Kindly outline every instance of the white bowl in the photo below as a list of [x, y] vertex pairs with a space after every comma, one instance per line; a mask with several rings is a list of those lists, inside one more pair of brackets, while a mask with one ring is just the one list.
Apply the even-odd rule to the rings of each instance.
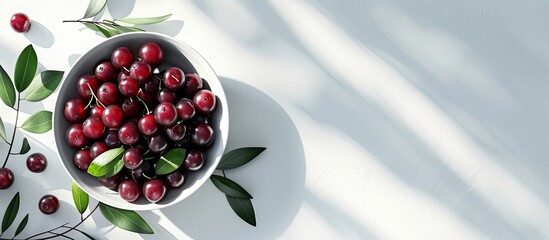
[[[207, 181], [217, 166], [224, 151], [228, 136], [229, 117], [226, 97], [218, 78], [210, 66], [194, 49], [180, 41], [162, 34], [141, 32], [119, 35], [111, 38], [96, 46], [79, 58], [67, 75], [61, 86], [53, 115], [53, 125], [56, 144], [59, 156], [65, 169], [72, 179], [88, 194], [99, 201], [114, 207], [132, 210], [149, 210], [158, 209], [175, 204], [188, 197]], [[184, 185], [176, 189], [169, 189], [164, 199], [157, 203], [151, 203], [142, 197], [138, 201], [131, 203], [125, 201], [117, 193], [106, 188], [94, 177], [78, 169], [73, 163], [73, 155], [77, 150], [68, 146], [65, 139], [65, 132], [70, 124], [64, 117], [63, 111], [65, 102], [70, 99], [79, 97], [76, 88], [76, 82], [82, 74], [93, 74], [96, 65], [103, 60], [110, 59], [111, 53], [115, 48], [124, 46], [130, 48], [135, 54], [140, 45], [153, 40], [161, 46], [164, 52], [164, 63], [158, 68], [162, 70], [172, 66], [180, 67], [185, 73], [197, 73], [203, 78], [207, 80], [213, 92], [218, 98], [217, 109], [212, 118], [212, 127], [215, 132], [215, 140], [211, 147], [206, 153], [206, 159], [205, 166], [199, 171], [191, 173], [186, 177]]]

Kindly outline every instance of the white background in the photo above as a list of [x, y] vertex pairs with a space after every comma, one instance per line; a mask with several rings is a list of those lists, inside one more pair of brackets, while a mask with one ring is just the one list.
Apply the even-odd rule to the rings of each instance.
[[[80, 228], [98, 239], [344, 239], [549, 239], [549, 127], [549, 3], [544, 0], [501, 1], [407, 0], [365, 1], [301, 0], [155, 1], [111, 0], [102, 17], [107, 19], [175, 14], [167, 22], [145, 28], [150, 31], [165, 33], [189, 44], [204, 56], [219, 75], [229, 101], [230, 118], [229, 149], [247, 146], [264, 146], [269, 149], [249, 165], [226, 173], [253, 194], [258, 227], [248, 226], [233, 213], [222, 194], [209, 182], [191, 197], [177, 205], [158, 211], [141, 213], [155, 231], [155, 235], [137, 235], [110, 226], [98, 212]], [[61, 21], [81, 18], [89, 1], [2, 1], [0, 11], [0, 63], [11, 75], [18, 53], [33, 42], [42, 68], [68, 71], [77, 58], [104, 39], [80, 25]], [[22, 201], [16, 225], [26, 212], [31, 215], [23, 237], [69, 222], [73, 224], [80, 220], [70, 194], [70, 180], [56, 156], [52, 132], [41, 135], [19, 132], [14, 147], [18, 150], [23, 135], [29, 137], [32, 151], [45, 153], [49, 160], [49, 168], [42, 174], [31, 173], [24, 167], [25, 156], [12, 156], [7, 166], [15, 172], [16, 182], [10, 189], [0, 191], [0, 213], [4, 210], [12, 196], [19, 190]], [[49, 216], [39, 213], [37, 200], [46, 193], [56, 194], [62, 202], [58, 212]], [[9, 28], [9, 18], [15, 12], [25, 12], [33, 21], [30, 32], [20, 35]], [[55, 94], [42, 103], [22, 103], [22, 120], [38, 109], [54, 110]], [[9, 134], [13, 130], [14, 111], [0, 103], [0, 112]], [[7, 144], [0, 146], [0, 161], [4, 160]], [[12, 236], [13, 226], [4, 236]]]

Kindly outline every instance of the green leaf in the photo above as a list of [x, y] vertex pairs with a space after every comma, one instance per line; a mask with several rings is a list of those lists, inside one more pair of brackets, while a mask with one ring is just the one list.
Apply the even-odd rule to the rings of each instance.
[[238, 198], [246, 198], [251, 199], [253, 198], [245, 189], [235, 182], [225, 177], [217, 175], [211, 175], [210, 178], [216, 187], [221, 191], [227, 195]]
[[146, 222], [141, 216], [134, 211], [120, 209], [113, 207], [107, 205], [103, 203], [99, 203], [99, 207], [101, 212], [106, 219], [114, 225], [118, 227], [132, 232], [148, 234], [152, 234], [154, 233], [150, 226]]
[[15, 87], [18, 92], [23, 92], [31, 83], [33, 79], [36, 74], [38, 62], [36, 53], [31, 43], [21, 53], [18, 58], [16, 62], [14, 75], [14, 79]]
[[20, 154], [25, 154], [29, 152], [31, 148], [27, 139], [28, 138], [24, 138], [22, 144], [20, 152]]
[[233, 169], [241, 166], [249, 162], [263, 152], [267, 148], [261, 147], [247, 147], [245, 148], [241, 148], [233, 150], [223, 155], [217, 168], [217, 169], [224, 170]]
[[7, 142], [5, 129], [4, 124], [1, 117], [0, 118], [0, 141]]
[[4, 214], [1, 228], [2, 232], [6, 231], [11, 225], [15, 219], [17, 215], [19, 209], [19, 205], [20, 201], [19, 192], [17, 192], [12, 199], [9, 204]]
[[97, 26], [96, 24], [90, 23], [83, 23], [86, 27], [94, 31], [99, 32], [100, 32], [100, 30]]
[[89, 197], [87, 193], [85, 192], [73, 181], [71, 186], [73, 199], [76, 207], [80, 214], [83, 214], [88, 206], [89, 202]]
[[44, 110], [37, 112], [30, 116], [21, 126], [21, 128], [29, 132], [34, 133], [44, 133], [52, 129], [52, 112]]
[[186, 150], [183, 148], [175, 148], [166, 153], [166, 154], [162, 155], [158, 161], [155, 167], [155, 173], [158, 175], [163, 175], [168, 174], [174, 171], [180, 167], [183, 162], [185, 158]]
[[112, 33], [105, 27], [98, 25], [96, 25], [99, 30], [104, 36], [108, 38], [112, 36]]
[[40, 73], [41, 74], [36, 77], [40, 80], [33, 80], [33, 84], [29, 88], [25, 97], [26, 101], [37, 102], [43, 100], [49, 96], [53, 93], [60, 83], [63, 77], [64, 73], [63, 71], [47, 70]]
[[27, 224], [28, 220], [29, 214], [26, 214], [26, 215], [22, 220], [18, 226], [15, 233], [13, 237], [14, 238], [23, 231]]
[[8, 106], [13, 108], [15, 104], [15, 91], [13, 83], [9, 76], [2, 67], [1, 65], [0, 68], [0, 97], [4, 103]]
[[135, 32], [141, 32], [146, 30], [141, 29], [141, 28], [125, 26], [117, 25], [119, 26], [114, 26], [120, 33]]
[[256, 221], [254, 209], [252, 203], [250, 199], [242, 198], [237, 198], [226, 195], [227, 200], [229, 204], [233, 210], [241, 219], [245, 221], [249, 224], [255, 227], [256, 225]]
[[105, 6], [107, 2], [107, 0], [90, 0], [90, 2], [87, 8], [83, 18], [89, 18], [95, 16], [99, 13], [101, 12], [101, 11]]
[[113, 176], [117, 174], [122, 168], [124, 166], [122, 158], [124, 153], [124, 146], [117, 148], [108, 150], [95, 158], [91, 163], [87, 171], [87, 172], [93, 176], [98, 177], [104, 178]]
[[118, 19], [114, 21], [119, 21], [131, 24], [144, 25], [152, 24], [161, 22], [166, 20], [172, 16], [172, 14], [169, 14], [165, 15], [156, 17], [138, 18], [128, 18]]

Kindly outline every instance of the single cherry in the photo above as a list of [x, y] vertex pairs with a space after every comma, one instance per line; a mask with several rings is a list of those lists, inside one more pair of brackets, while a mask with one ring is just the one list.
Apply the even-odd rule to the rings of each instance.
[[140, 47], [139, 52], [139, 56], [144, 62], [149, 64], [154, 67], [160, 65], [164, 59], [163, 52], [159, 45], [153, 42], [148, 42], [146, 43]]
[[102, 119], [103, 123], [108, 127], [113, 128], [117, 128], [121, 126], [124, 120], [124, 113], [121, 107], [117, 105], [110, 105], [108, 106], [107, 106], [103, 114]]
[[154, 203], [158, 202], [159, 201], [165, 196], [166, 192], [166, 187], [163, 181], [159, 179], [151, 179], [144, 183], [143, 188], [143, 194], [148, 201]]
[[177, 91], [182, 88], [185, 83], [185, 76], [184, 72], [180, 69], [176, 67], [172, 67], [168, 69], [164, 72], [163, 78], [163, 82], [165, 87], [172, 91]]
[[92, 93], [97, 95], [98, 86], [99, 88], [99, 83], [95, 76], [87, 74], [80, 77], [77, 83], [77, 90], [80, 96], [85, 99], [88, 100], [92, 97]]
[[130, 97], [136, 96], [139, 90], [139, 83], [133, 79], [131, 78], [126, 78], [122, 80], [121, 80], [118, 86], [120, 93], [125, 96]]
[[204, 166], [205, 160], [204, 154], [200, 151], [189, 151], [184, 161], [184, 168], [190, 171], [197, 171], [201, 169]]
[[29, 30], [31, 26], [31, 22], [29, 18], [26, 14], [21, 13], [17, 13], [11, 16], [10, 24], [13, 30], [15, 30], [17, 32], [21, 33], [29, 31]]
[[43, 154], [39, 153], [33, 153], [27, 157], [26, 164], [28, 169], [32, 172], [38, 173], [42, 172], [46, 169], [47, 165], [47, 160], [45, 156]]
[[202, 79], [198, 74], [194, 73], [189, 73], [191, 74], [185, 74], [185, 83], [186, 81], [185, 87], [183, 91], [184, 95], [190, 98], [192, 98], [199, 90], [203, 88], [203, 83]]
[[83, 171], [87, 171], [87, 170], [89, 166], [93, 160], [92, 155], [91, 157], [90, 150], [88, 149], [81, 149], [83, 150], [78, 150], [73, 157], [73, 162], [76, 167]]
[[104, 110], [105, 108], [103, 106], [99, 105], [93, 105], [90, 110], [90, 117], [92, 117], [101, 118]]
[[14, 175], [12, 171], [10, 169], [6, 168], [0, 168], [0, 189], [7, 189], [13, 184], [14, 180]]
[[124, 164], [128, 169], [132, 170], [138, 168], [143, 162], [143, 156], [141, 152], [138, 148], [130, 148], [125, 151], [125, 152], [123, 156], [123, 160]]
[[121, 181], [121, 175], [120, 173], [111, 177], [105, 178], [100, 178], [99, 180], [102, 185], [114, 191], [118, 191], [118, 188]]
[[159, 87], [160, 81], [155, 77], [154, 77], [149, 80], [143, 83], [142, 82], [143, 88], [143, 90], [150, 93], [157, 94], [159, 91]]
[[105, 142], [101, 141], [96, 141], [91, 147], [89, 151], [90, 151], [90, 155], [92, 159], [94, 159], [101, 154], [106, 151], [110, 149], [109, 148]]
[[152, 136], [149, 141], [149, 148], [151, 152], [158, 153], [163, 152], [167, 147], [167, 143], [165, 139], [162, 134], [158, 134], [153, 136]]
[[139, 116], [142, 112], [142, 106], [140, 102], [136, 99], [127, 98], [122, 105], [122, 108], [125, 116], [128, 117], [135, 117]]
[[186, 132], [186, 128], [185, 125], [181, 124], [178, 124], [172, 127], [169, 127], [165, 129], [166, 135], [170, 140], [174, 141], [178, 141], [184, 138]]
[[95, 70], [95, 75], [98, 80], [105, 82], [110, 81], [114, 82], [116, 80], [118, 73], [118, 71], [112, 63], [108, 61], [104, 61], [106, 62], [103, 62], [98, 65], [97, 66]]
[[137, 200], [141, 195], [142, 194], [141, 190], [141, 186], [136, 182], [132, 180], [124, 180], [119, 184], [118, 188], [118, 192], [121, 197], [125, 200], [129, 202], [133, 202]]
[[164, 102], [163, 103], [159, 103], [156, 107], [154, 111], [154, 116], [157, 123], [163, 126], [169, 127], [174, 125], [177, 121], [177, 111], [175, 107], [172, 103]]
[[195, 95], [193, 99], [194, 106], [196, 106], [196, 109], [205, 114], [211, 113], [215, 108], [216, 104], [216, 98], [214, 94], [211, 91], [207, 90], [199, 90]]
[[95, 117], [91, 117], [87, 119], [86, 119], [82, 125], [84, 134], [89, 138], [91, 139], [95, 139], [99, 138], [103, 136], [105, 131], [105, 126], [100, 118]]
[[185, 177], [183, 173], [179, 171], [175, 171], [165, 176], [164, 179], [165, 184], [170, 188], [177, 188], [183, 185], [184, 181], [185, 181]]
[[134, 61], [134, 56], [131, 50], [126, 47], [119, 47], [113, 51], [111, 58], [112, 63], [116, 68], [120, 69], [130, 67], [131, 65]]
[[59, 206], [59, 200], [54, 196], [49, 194], [44, 196], [40, 199], [40, 200], [38, 205], [41, 212], [45, 214], [52, 214], [56, 212], [58, 210]]
[[164, 102], [168, 102], [174, 104], [175, 104], [177, 98], [175, 92], [168, 90], [170, 89], [164, 88], [162, 90], [158, 92], [158, 100], [160, 103]]
[[121, 144], [121, 142], [118, 136], [118, 131], [116, 130], [109, 130], [105, 137], [104, 141], [107, 146], [111, 148], [115, 148], [120, 146]]
[[193, 143], [199, 146], [207, 146], [211, 145], [214, 140], [214, 132], [212, 128], [209, 125], [200, 123], [196, 126], [192, 132], [192, 139]]
[[119, 93], [118, 88], [114, 83], [108, 82], [104, 83], [99, 87], [97, 97], [100, 102], [104, 105], [109, 105], [117, 103], [119, 98]]
[[128, 169], [130, 171], [128, 171], [132, 179], [136, 181], [141, 184], [145, 182], [148, 179], [143, 175], [145, 174], [148, 176], [154, 176], [154, 169], [150, 163], [149, 161], [143, 161], [141, 165], [135, 169], [132, 170]]
[[139, 119], [138, 126], [139, 131], [145, 135], [148, 136], [150, 136], [156, 133], [158, 129], [158, 125], [156, 121], [155, 120], [155, 116], [154, 118], [153, 114], [148, 114]]
[[191, 100], [184, 98], [182, 98], [176, 105], [178, 116], [181, 120], [188, 120], [192, 119], [195, 115], [195, 109], [194, 105]]
[[66, 102], [65, 104], [64, 111], [64, 115], [67, 120], [73, 123], [82, 123], [88, 116], [88, 112], [86, 108], [85, 110], [86, 105], [86, 101], [85, 103], [82, 99], [76, 98], [75, 99], [71, 99]]
[[144, 62], [136, 61], [131, 65], [130, 70], [130, 77], [134, 79], [141, 82], [146, 80], [150, 78], [152, 75], [152, 70], [149, 64], [148, 64]]
[[89, 144], [90, 139], [84, 134], [82, 124], [74, 124], [70, 126], [69, 127], [66, 132], [66, 140], [69, 146], [70, 146], [74, 148], [82, 148]]
[[137, 125], [133, 122], [127, 122], [120, 128], [118, 132], [118, 136], [121, 142], [126, 145], [133, 145], [138, 142], [140, 135]]

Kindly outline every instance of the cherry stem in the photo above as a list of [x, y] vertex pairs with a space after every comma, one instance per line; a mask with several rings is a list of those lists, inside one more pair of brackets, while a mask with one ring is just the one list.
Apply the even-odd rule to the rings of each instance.
[[63, 23], [88, 23], [97, 25], [114, 26], [120, 26], [120, 25], [112, 21], [104, 20], [108, 22], [104, 22], [92, 21], [84, 20], [64, 20]]
[[105, 105], [100, 101], [98, 99], [94, 92], [92, 91], [91, 90], [92, 89], [89, 83], [87, 81], [86, 85], [87, 84], [90, 90], [91, 95], [92, 94], [93, 99], [95, 99], [97, 104], [98, 104], [105, 108]]
[[[73, 230], [75, 230], [81, 232], [80, 230], [76, 229], [79, 226], [91, 216], [96, 210], [99, 206], [99, 204], [98, 204], [93, 208], [95, 209], [91, 210], [89, 214], [85, 217], [78, 223], [72, 227], [69, 227], [65, 226], [69, 223], [66, 223], [62, 225], [47, 231], [45, 231], [41, 233], [36, 234], [26, 239], [31, 239], [38, 236], [48, 233], [51, 233], [55, 235], [48, 237], [35, 239], [38, 240], [52, 239], [53, 238], [63, 236], [61, 237], [66, 237], [65, 234]], [[53, 233], [52, 231], [59, 229], [60, 228], [69, 228], [65, 231], [60, 233]]]
[[149, 114], [150, 113], [149, 109], [147, 105], [141, 98], [136, 96], [136, 97], [145, 107], [147, 114]]
[[15, 138], [17, 127], [19, 114], [20, 102], [21, 101], [20, 97], [20, 93], [17, 93], [17, 105], [15, 122], [14, 124], [12, 137], [10, 142], [8, 143], [9, 147], [5, 160], [2, 166], [4, 169], [9, 159], [10, 154], [12, 149], [14, 140]]
[[180, 80], [178, 79], [173, 75], [170, 76], [178, 82], [180, 82]]
[[225, 171], [223, 170], [221, 170], [224, 177], [226, 178]]

